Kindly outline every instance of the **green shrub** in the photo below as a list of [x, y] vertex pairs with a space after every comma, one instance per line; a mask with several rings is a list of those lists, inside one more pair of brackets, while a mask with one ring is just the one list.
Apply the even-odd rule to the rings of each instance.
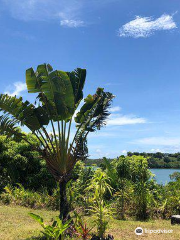
[[54, 221], [53, 221], [51, 225], [46, 225], [43, 220], [43, 218], [39, 217], [41, 216], [31, 213], [28, 214], [42, 226], [44, 230], [42, 232], [44, 236], [45, 236], [47, 240], [65, 240], [65, 232], [70, 226], [70, 224], [71, 220], [70, 220], [65, 223], [64, 223], [58, 218]]
[[[38, 152], [33, 149], [27, 142], [23, 141], [17, 141], [16, 139], [12, 138], [7, 139], [7, 136], [0, 135], [0, 192], [2, 192], [4, 188], [8, 183], [14, 186], [18, 183], [22, 184], [26, 188], [38, 191], [44, 188], [46, 188], [50, 194], [52, 189], [56, 187], [56, 183], [54, 179], [48, 171], [46, 167], [45, 160], [41, 158]], [[33, 143], [35, 145], [39, 144], [37, 139], [30, 134], [28, 134], [27, 137], [28, 141]]]
[[98, 236], [102, 239], [104, 238], [108, 225], [110, 219], [113, 213], [111, 207], [107, 205], [104, 199], [105, 193], [108, 192], [112, 195], [112, 189], [110, 185], [110, 180], [106, 173], [101, 170], [102, 169], [97, 169], [87, 189], [91, 193], [92, 205], [90, 205], [90, 212], [91, 212], [95, 215], [95, 219], [94, 223], [96, 224], [97, 228]]
[[43, 193], [33, 192], [35, 191], [25, 190], [24, 187], [20, 184], [19, 183], [17, 187], [13, 187], [9, 185], [5, 187], [5, 192], [4, 192], [0, 195], [0, 199], [2, 203], [7, 204], [11, 204], [23, 206], [38, 209], [43, 208], [47, 208], [52, 210], [56, 210], [59, 209], [59, 200], [58, 196], [59, 194], [58, 190], [54, 189], [52, 195], [49, 195], [47, 191], [45, 189]]

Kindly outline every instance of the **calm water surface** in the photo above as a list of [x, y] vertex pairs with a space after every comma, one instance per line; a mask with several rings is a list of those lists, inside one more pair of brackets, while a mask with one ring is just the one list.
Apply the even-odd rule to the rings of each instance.
[[[173, 174], [175, 172], [180, 172], [180, 169], [150, 169], [153, 174], [155, 174], [155, 178], [157, 182], [157, 183], [161, 184], [165, 184], [171, 181], [169, 175]], [[93, 165], [93, 167], [95, 170], [99, 168], [98, 167], [94, 167]]]
[[161, 183], [164, 184], [169, 182], [170, 180], [170, 179], [169, 175], [175, 172], [180, 172], [180, 169], [150, 169], [153, 174], [155, 174], [155, 178], [157, 181], [157, 183]]

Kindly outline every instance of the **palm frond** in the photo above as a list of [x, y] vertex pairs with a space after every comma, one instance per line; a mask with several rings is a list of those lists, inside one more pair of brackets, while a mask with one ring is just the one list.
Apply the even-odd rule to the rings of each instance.
[[16, 98], [16, 96], [9, 96], [6, 94], [1, 94], [0, 97], [0, 111], [2, 111], [6, 114], [7, 113], [12, 115], [14, 119], [15, 119], [21, 123], [21, 125], [25, 125], [26, 126], [32, 131], [34, 131], [40, 129], [43, 125], [47, 125], [49, 121], [49, 119], [44, 107], [38, 106], [40, 107], [35, 108], [35, 106], [27, 101], [23, 102], [21, 96], [20, 98]]
[[75, 68], [75, 70], [71, 72], [67, 72], [68, 75], [70, 79], [72, 86], [74, 94], [75, 107], [77, 108], [80, 102], [83, 98], [83, 90], [85, 82], [86, 76], [86, 69], [77, 68], [76, 70]]
[[25, 136], [25, 134], [23, 134], [17, 126], [17, 125], [19, 122], [15, 119], [11, 119], [8, 114], [6, 114], [1, 116], [0, 117], [0, 134], [5, 135], [8, 137], [10, 137], [14, 136], [19, 139]]
[[85, 133], [81, 132], [76, 136], [75, 141], [75, 146], [73, 150], [73, 154], [78, 162], [78, 160], [81, 160], [83, 161], [86, 160], [88, 156], [88, 152], [87, 141]]
[[48, 103], [48, 110], [49, 118], [55, 121], [63, 120], [67, 120], [69, 118], [73, 115], [75, 109], [73, 89], [71, 83], [71, 82], [67, 73], [63, 71], [57, 71], [59, 70], [53, 71], [53, 70], [51, 66], [46, 64], [43, 64], [38, 66], [36, 72], [34, 72], [33, 68], [26, 70], [26, 82], [28, 90], [31, 93], [37, 93], [41, 94], [41, 96], [40, 100], [42, 101], [43, 105], [47, 105]]
[[106, 125], [106, 120], [107, 118], [110, 114], [108, 110], [114, 97], [111, 93], [107, 92], [104, 92], [103, 88], [98, 88], [96, 92], [93, 96], [89, 94], [85, 100], [84, 99], [85, 103], [77, 114], [75, 118], [75, 122], [78, 124], [76, 126], [84, 131], [91, 132], [93, 132], [100, 129], [102, 126]]

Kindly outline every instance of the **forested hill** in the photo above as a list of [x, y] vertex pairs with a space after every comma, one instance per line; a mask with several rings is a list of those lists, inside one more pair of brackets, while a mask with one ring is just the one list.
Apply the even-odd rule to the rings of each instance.
[[[143, 156], [147, 158], [148, 160], [149, 168], [180, 168], [180, 153], [173, 153], [175, 154], [169, 153], [163, 153], [159, 152], [155, 153], [148, 153], [142, 152], [144, 153], [134, 152], [128, 152], [127, 155], [130, 156], [134, 155], [139, 156]], [[101, 166], [102, 163], [103, 165], [103, 159], [89, 159], [87, 160], [86, 161], [86, 165], [89, 166], [93, 164], [96, 164], [97, 166]], [[109, 158], [108, 160], [110, 161], [114, 160]]]

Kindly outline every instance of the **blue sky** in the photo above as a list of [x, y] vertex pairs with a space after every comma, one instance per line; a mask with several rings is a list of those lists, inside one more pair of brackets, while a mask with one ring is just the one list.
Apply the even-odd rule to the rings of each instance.
[[104, 156], [115, 157], [127, 151], [142, 151], [153, 152], [157, 151], [168, 152], [180, 151], [180, 17], [180, 2], [168, 0], [125, 1], [119, 0], [31, 0], [0, 0], [0, 55], [1, 77], [0, 84], [1, 92], [7, 92], [11, 94], [22, 95], [24, 99], [33, 101], [33, 97], [25, 91], [25, 70], [31, 66], [35, 67], [42, 63], [50, 63], [54, 68], [67, 71], [79, 67], [87, 69], [87, 78], [85, 90], [85, 96], [89, 93], [93, 94], [97, 87], [102, 87], [116, 95], [111, 111], [107, 126], [98, 133], [91, 134], [88, 139], [90, 156], [96, 158]]

